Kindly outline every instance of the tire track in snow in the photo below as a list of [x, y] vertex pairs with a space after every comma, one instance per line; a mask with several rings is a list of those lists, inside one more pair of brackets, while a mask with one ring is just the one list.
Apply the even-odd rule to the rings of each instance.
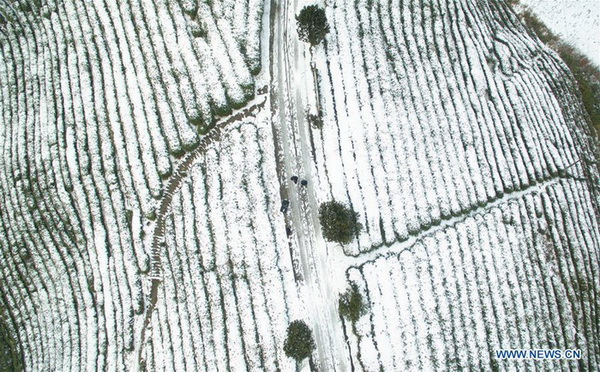
[[[308, 59], [312, 54], [297, 38], [294, 19], [295, 13], [301, 9], [297, 1], [285, 1], [276, 4], [272, 3], [271, 69], [272, 89], [272, 125], [274, 136], [281, 199], [289, 199], [291, 208], [285, 219], [294, 226], [291, 247], [293, 260], [298, 260], [300, 274], [296, 273], [298, 286], [305, 299], [306, 309], [305, 319], [311, 328], [316, 342], [316, 351], [309, 361], [309, 368], [314, 371], [347, 371], [350, 364], [342, 325], [337, 310], [338, 283], [345, 282], [343, 271], [338, 271], [334, 264], [336, 255], [342, 252], [329, 252], [320, 232], [318, 217], [318, 200], [312, 183], [316, 181], [310, 129], [305, 117], [304, 101], [311, 100], [314, 93], [302, 79], [310, 79], [314, 76]], [[303, 190], [287, 181], [293, 174], [309, 180], [309, 187]]]

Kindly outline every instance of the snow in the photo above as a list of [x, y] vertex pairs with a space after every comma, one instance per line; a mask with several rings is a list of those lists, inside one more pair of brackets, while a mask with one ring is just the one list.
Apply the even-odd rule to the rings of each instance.
[[[303, 318], [311, 328], [317, 345], [312, 362], [322, 371], [367, 370], [485, 370], [491, 367], [488, 355], [497, 347], [580, 347], [587, 356], [585, 368], [597, 370], [597, 337], [589, 320], [594, 314], [599, 275], [597, 192], [591, 186], [597, 171], [587, 163], [589, 142], [582, 129], [577, 97], [552, 53], [520, 29], [500, 2], [442, 1], [427, 3], [335, 0], [324, 5], [332, 27], [325, 44], [310, 49], [296, 38], [294, 15], [307, 3], [219, 0], [133, 0], [121, 3], [66, 0], [44, 6], [45, 15], [10, 8], [20, 21], [0, 26], [0, 204], [0, 306], [11, 308], [11, 329], [18, 330], [27, 370], [139, 370], [145, 362], [146, 370], [293, 371], [296, 363], [282, 351], [289, 321]], [[353, 206], [365, 228], [354, 242], [344, 246], [325, 241], [319, 228], [318, 204], [333, 198]], [[339, 316], [338, 297], [355, 283], [368, 307], [355, 324]], [[305, 114], [315, 112], [321, 108], [325, 127], [311, 129]], [[288, 181], [293, 174], [309, 181], [305, 189]], [[282, 198], [292, 203], [287, 215], [279, 211]], [[205, 36], [190, 33], [192, 27], [202, 27]], [[519, 369], [522, 365], [508, 363], [500, 367]], [[305, 360], [297, 370], [312, 369]]]
[[[381, 364], [385, 370], [398, 370], [402, 365], [420, 369], [465, 369], [481, 368], [490, 362], [485, 356], [499, 348], [539, 348], [549, 344], [556, 349], [576, 344], [585, 349], [594, 331], [582, 328], [582, 320], [576, 317], [588, 310], [579, 309], [580, 303], [567, 306], [565, 300], [576, 296], [569, 284], [555, 280], [555, 275], [534, 275], [528, 279], [520, 278], [523, 268], [545, 271], [557, 264], [561, 272], [572, 273], [585, 262], [581, 249], [570, 254], [567, 247], [585, 239], [585, 232], [568, 229], [575, 224], [564, 223], [563, 218], [576, 219], [578, 215], [567, 190], [579, 187], [577, 181], [564, 181], [546, 186], [541, 193], [533, 193], [485, 210], [453, 225], [427, 234], [405, 250], [393, 255], [385, 255], [349, 269], [349, 280], [357, 285], [369, 303], [368, 310], [356, 324], [358, 343], [351, 343], [353, 355], [365, 365], [365, 370], [378, 370], [377, 364]], [[546, 240], [534, 235], [539, 221], [556, 220]], [[515, 213], [523, 223], [505, 219], [505, 213]], [[530, 204], [542, 203], [545, 207], [540, 215]], [[391, 350], [393, 343], [403, 345], [404, 353]], [[555, 249], [553, 260], [547, 257], [548, 244]], [[576, 342], [572, 326], [566, 324], [575, 324], [581, 338]], [[539, 302], [533, 299], [544, 294], [550, 297]], [[551, 333], [560, 337], [550, 340], [546, 338]], [[532, 254], [539, 260], [529, 261]], [[389, 282], [394, 284], [391, 294]], [[391, 355], [399, 358], [392, 362]]]
[[530, 7], [533, 11], [548, 28], [554, 33], [561, 37], [565, 41], [571, 44], [589, 58], [596, 66], [600, 66], [600, 7], [597, 0], [521, 0], [522, 4]]

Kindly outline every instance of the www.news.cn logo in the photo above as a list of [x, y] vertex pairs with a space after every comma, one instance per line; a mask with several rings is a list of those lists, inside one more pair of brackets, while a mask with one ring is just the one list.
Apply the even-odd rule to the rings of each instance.
[[508, 349], [495, 350], [496, 359], [521, 359], [538, 360], [551, 359], [576, 360], [581, 359], [581, 349]]

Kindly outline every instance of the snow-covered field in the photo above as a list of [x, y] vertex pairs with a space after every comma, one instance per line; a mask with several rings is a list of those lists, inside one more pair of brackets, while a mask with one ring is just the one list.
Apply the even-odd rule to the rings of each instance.
[[559, 36], [565, 41], [571, 44], [585, 55], [598, 66], [600, 66], [600, 3], [596, 0], [521, 0], [521, 4], [528, 6], [550, 30]]
[[[600, 364], [600, 247], [598, 163], [574, 82], [557, 55], [529, 35], [503, 0], [322, 1], [331, 27], [325, 43], [312, 49], [297, 41], [294, 17], [309, 1], [215, 0], [20, 0], [0, 3], [0, 282], [0, 331], [15, 338], [26, 371], [298, 371], [597, 370]], [[343, 246], [323, 241], [317, 216], [318, 204], [335, 198], [354, 207], [365, 229], [352, 244]], [[497, 348], [580, 348], [585, 358], [578, 362], [505, 362], [494, 359], [493, 350]], [[316, 336], [313, 358], [298, 365], [282, 351], [288, 323], [303, 318]], [[355, 283], [366, 302], [366, 309], [355, 324], [338, 315], [338, 294]], [[305, 115], [322, 109], [324, 129], [310, 128]], [[308, 179], [307, 189], [290, 182], [292, 174]], [[281, 199], [291, 200], [289, 212], [280, 213]]]
[[147, 370], [212, 371], [262, 371], [293, 370], [292, 360], [284, 355], [281, 348], [288, 322], [301, 316], [285, 234], [285, 226], [279, 217], [276, 185], [273, 181], [274, 164], [270, 123], [264, 116], [261, 124], [245, 121], [230, 128], [218, 142], [208, 147], [203, 158], [192, 167], [186, 180], [174, 195], [166, 221], [162, 263], [163, 279], [151, 325], [150, 347], [146, 348], [143, 358], [148, 361]]
[[[355, 244], [343, 247], [346, 254], [355, 256], [347, 272], [349, 283], [358, 285], [369, 307], [356, 324], [345, 322], [354, 368], [367, 371], [528, 369], [564, 370], [581, 368], [592, 370], [598, 368], [598, 325], [593, 314], [598, 313], [598, 271], [600, 240], [598, 221], [598, 178], [585, 123], [572, 81], [565, 78], [565, 66], [547, 48], [531, 39], [511, 12], [501, 2], [401, 2], [335, 1], [326, 8], [332, 25], [326, 48], [318, 50], [316, 58], [325, 124], [322, 132], [314, 132], [319, 183], [323, 194], [351, 204], [360, 214], [365, 229]], [[503, 362], [492, 357], [495, 349], [573, 348], [575, 344], [586, 356], [582, 362]]]
[[534, 42], [501, 2], [442, 2], [437, 6], [413, 2], [374, 3], [371, 7], [368, 1], [335, 1], [327, 10], [332, 26], [326, 49], [320, 49], [316, 58], [325, 124], [323, 131], [314, 135], [321, 190], [335, 199], [349, 202], [360, 214], [364, 230], [356, 244], [344, 247], [345, 251], [352, 255], [420, 233], [424, 229], [457, 215], [461, 215], [510, 193], [550, 179], [571, 165], [570, 173], [581, 175], [580, 153], [586, 151], [585, 135], [580, 128], [582, 117], [574, 116], [566, 109], [576, 98], [571, 82], [563, 79], [565, 67], [546, 47]]
[[161, 0], [97, 1], [52, 1], [0, 1], [0, 133], [1, 243], [2, 306], [10, 309], [11, 328], [22, 348], [26, 370], [131, 370], [138, 331], [148, 300], [147, 282], [150, 248], [148, 237], [167, 178], [179, 160], [175, 157], [198, 146], [202, 133], [214, 125], [214, 116], [226, 114], [249, 99], [254, 92], [253, 73], [259, 69], [262, 1], [217, 1], [209, 2]]
[[491, 367], [490, 356], [498, 349], [530, 349], [549, 348], [568, 349], [577, 344], [585, 356], [585, 362], [579, 366], [577, 361], [509, 361], [496, 363], [506, 368], [551, 370], [582, 369], [594, 370], [598, 364], [597, 343], [597, 291], [591, 288], [598, 288], [598, 232], [600, 228], [590, 206], [591, 202], [588, 187], [574, 180], [564, 180], [523, 197], [471, 216], [451, 227], [427, 235], [401, 253], [382, 257], [349, 270], [348, 279], [360, 288], [369, 304], [369, 310], [355, 323], [354, 330], [348, 325], [353, 354], [365, 371], [436, 370], [485, 370]]

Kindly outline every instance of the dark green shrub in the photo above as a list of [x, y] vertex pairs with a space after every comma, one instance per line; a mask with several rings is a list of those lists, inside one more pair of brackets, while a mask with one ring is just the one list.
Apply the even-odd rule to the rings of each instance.
[[358, 222], [358, 214], [350, 208], [339, 202], [334, 200], [321, 204], [319, 211], [319, 216], [324, 238], [327, 240], [344, 244], [350, 243], [353, 239], [360, 231], [362, 229], [362, 225]]
[[322, 129], [323, 125], [323, 120], [321, 116], [317, 114], [307, 114], [307, 120], [310, 125], [318, 129]]
[[315, 348], [315, 343], [312, 334], [312, 332], [305, 322], [300, 320], [295, 320], [288, 326], [287, 335], [283, 349], [287, 356], [292, 358], [299, 362], [310, 356]]
[[311, 5], [303, 8], [300, 13], [296, 17], [297, 29], [300, 40], [310, 43], [313, 46], [319, 44], [325, 37], [329, 31], [329, 27], [324, 9], [319, 7], [318, 5]]
[[358, 320], [360, 316], [364, 313], [365, 305], [363, 301], [362, 296], [359, 291], [357, 285], [352, 285], [346, 292], [341, 294], [338, 302], [339, 312], [341, 316], [347, 318], [354, 323]]

